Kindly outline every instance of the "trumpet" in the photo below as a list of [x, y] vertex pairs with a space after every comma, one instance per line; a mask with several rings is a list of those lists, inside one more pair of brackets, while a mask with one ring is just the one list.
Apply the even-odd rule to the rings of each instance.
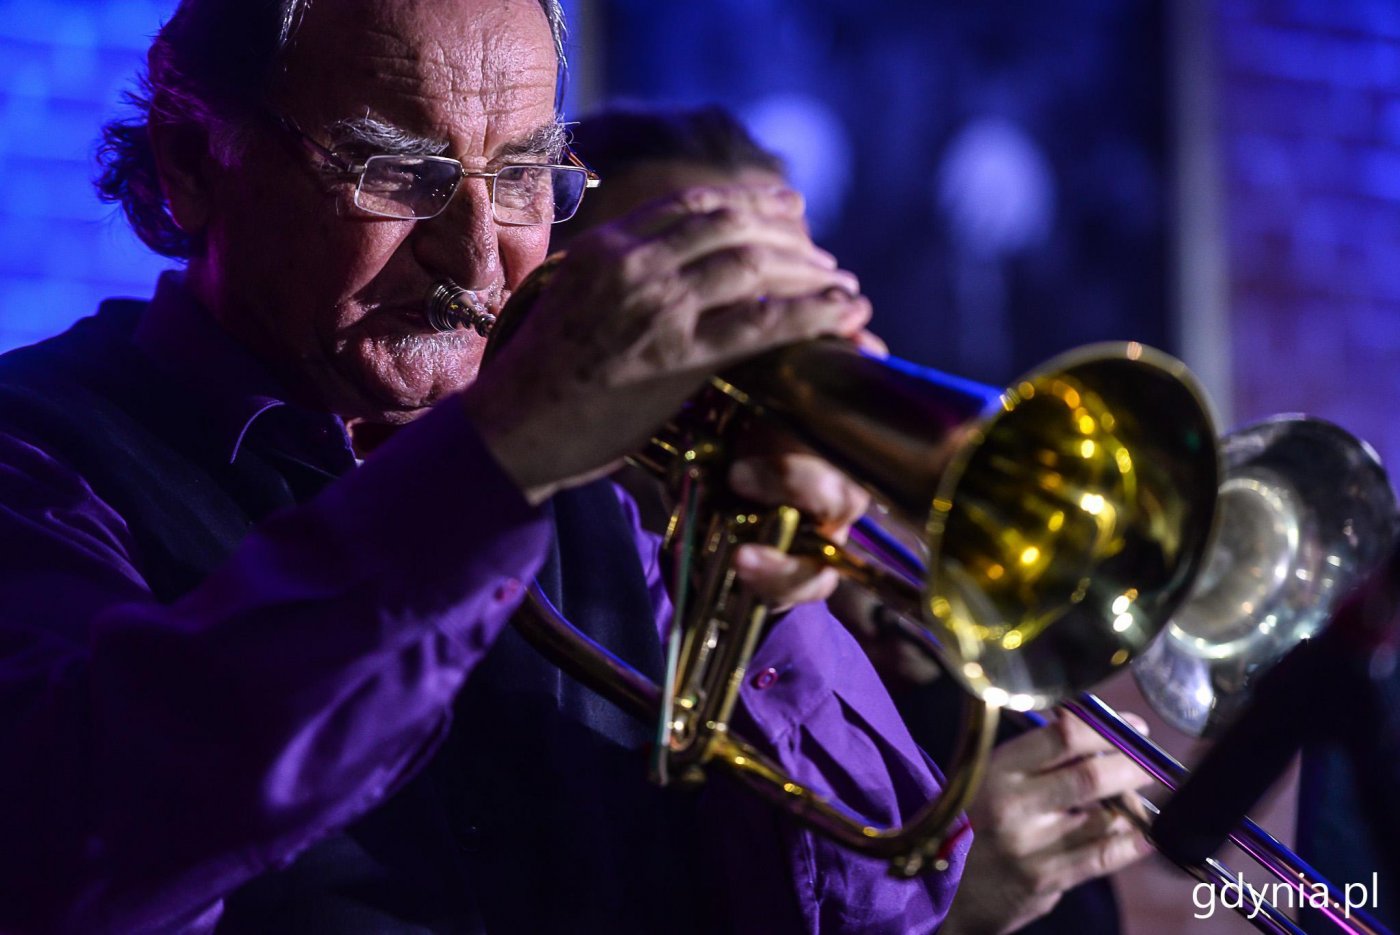
[[[658, 725], [652, 772], [657, 781], [699, 782], [708, 770], [724, 770], [835, 842], [889, 862], [893, 872], [907, 876], [944, 861], [954, 823], [977, 787], [1000, 709], [1041, 710], [1121, 670], [1150, 643], [1187, 595], [1206, 554], [1218, 487], [1217, 437], [1196, 382], [1177, 360], [1137, 344], [1100, 345], [1060, 356], [1002, 390], [892, 360], [876, 360], [842, 341], [827, 338], [789, 345], [718, 376], [636, 459], [666, 479], [679, 505], [667, 544], [676, 558], [677, 612], [664, 684], [655, 685], [591, 645], [535, 593], [513, 624], [567, 672]], [[735, 587], [729, 558], [745, 542], [760, 542], [825, 561], [923, 625], [968, 696], [962, 732], [943, 793], [901, 827], [875, 826], [787, 776], [728, 727], [743, 674], [765, 624], [766, 608]], [[792, 508], [763, 510], [728, 499], [721, 488], [735, 435], [753, 418], [787, 430], [872, 492], [921, 541], [930, 559], [921, 575], [813, 536]], [[483, 365], [487, 367], [557, 268], [557, 256], [524, 281], [495, 323]]]

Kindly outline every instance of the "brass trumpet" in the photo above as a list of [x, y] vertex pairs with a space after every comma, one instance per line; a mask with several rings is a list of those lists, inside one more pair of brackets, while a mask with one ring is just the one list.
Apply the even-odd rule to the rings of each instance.
[[[679, 558], [677, 608], [666, 685], [654, 685], [592, 645], [535, 594], [514, 624], [567, 672], [658, 725], [654, 777], [698, 781], [706, 769], [722, 768], [841, 845], [889, 861], [894, 872], [910, 876], [940, 859], [950, 828], [976, 788], [1000, 707], [1025, 710], [1048, 707], [1124, 667], [1147, 646], [1185, 597], [1205, 556], [1218, 487], [1217, 437], [1194, 380], [1178, 361], [1138, 344], [1100, 345], [1057, 358], [1003, 390], [861, 353], [844, 341], [802, 341], [711, 378], [710, 385], [637, 459], [667, 479], [679, 504], [669, 546]], [[902, 827], [876, 827], [781, 773], [757, 749], [729, 732], [729, 717], [767, 610], [735, 588], [728, 556], [750, 540], [820, 557], [928, 628], [948, 668], [970, 693], [963, 736], [943, 794]], [[870, 490], [924, 547], [926, 572], [918, 574], [810, 535], [792, 509], [765, 510], [732, 501], [721, 484], [735, 434], [749, 418], [772, 423], [794, 435]], [[530, 276], [503, 310], [486, 355], [508, 339], [557, 266], [557, 256]]]

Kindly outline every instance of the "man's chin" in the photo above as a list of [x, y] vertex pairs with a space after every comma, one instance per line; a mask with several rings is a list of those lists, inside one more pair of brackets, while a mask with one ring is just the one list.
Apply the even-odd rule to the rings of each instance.
[[475, 379], [479, 358], [479, 347], [453, 341], [429, 342], [425, 346], [405, 349], [402, 345], [390, 348], [376, 342], [361, 353], [343, 356], [336, 361], [335, 371], [340, 385], [337, 395], [346, 403], [340, 413], [344, 417], [391, 424], [403, 424], [420, 416], [439, 402], [465, 388]]
[[362, 383], [357, 388], [357, 402], [353, 407], [354, 417], [368, 421], [398, 425], [410, 422], [426, 413], [441, 401], [453, 395], [467, 384], [455, 385], [434, 384], [431, 388], [406, 387], [400, 383]]

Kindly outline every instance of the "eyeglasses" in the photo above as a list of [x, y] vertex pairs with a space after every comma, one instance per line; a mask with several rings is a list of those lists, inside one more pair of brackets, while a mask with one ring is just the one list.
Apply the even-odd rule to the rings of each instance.
[[493, 219], [501, 225], [522, 226], [559, 223], [573, 218], [587, 189], [599, 187], [600, 178], [571, 151], [564, 151], [570, 165], [508, 164], [493, 172], [468, 172], [460, 161], [448, 157], [425, 155], [374, 155], [357, 165], [317, 142], [286, 117], [278, 117], [278, 123], [324, 159], [333, 175], [356, 181], [354, 205], [371, 214], [398, 219], [428, 219], [443, 213], [465, 178], [486, 179], [492, 202]]

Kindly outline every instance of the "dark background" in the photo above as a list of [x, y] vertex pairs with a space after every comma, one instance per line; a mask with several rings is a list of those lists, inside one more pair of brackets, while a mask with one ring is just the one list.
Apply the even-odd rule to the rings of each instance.
[[588, 38], [602, 37], [603, 61], [594, 63], [586, 46], [574, 56], [580, 73], [594, 69], [595, 99], [681, 105], [721, 102], [745, 118], [765, 143], [787, 156], [794, 179], [809, 199], [817, 238], [859, 276], [876, 309], [876, 329], [899, 355], [986, 381], [1005, 382], [1059, 350], [1096, 340], [1132, 338], [1171, 349], [1168, 326], [1166, 173], [1169, 153], [1162, 11], [1156, 0], [1072, 0], [1051, 4], [909, 0], [720, 0], [694, 5], [614, 0], [589, 6]]

